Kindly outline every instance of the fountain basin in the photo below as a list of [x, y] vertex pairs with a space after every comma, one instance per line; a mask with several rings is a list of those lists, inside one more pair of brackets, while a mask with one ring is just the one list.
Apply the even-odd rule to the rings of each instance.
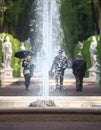
[[51, 121], [51, 122], [58, 121], [74, 121], [97, 122], [101, 122], [101, 97], [63, 97], [50, 97], [49, 101], [50, 100], [54, 101], [56, 107], [28, 107], [30, 103], [31, 103], [34, 101], [40, 100], [40, 101], [45, 99], [41, 97], [22, 97], [24, 96], [16, 97], [9, 97], [5, 96], [7, 97], [0, 97], [0, 121], [4, 122], [5, 121], [9, 122], [12, 121], [24, 122], [29, 121], [34, 122], [39, 121], [37, 122], [44, 121], [42, 122]]
[[[96, 96], [84, 96], [86, 97], [81, 96], [77, 97], [79, 96], [72, 97], [74, 96], [67, 96], [69, 97], [64, 96], [60, 97], [62, 96], [59, 97], [55, 96], [51, 96], [47, 97], [47, 100], [50, 100], [54, 102], [55, 106], [55, 108], [91, 108], [93, 107], [101, 109], [101, 97], [99, 96], [100, 97]], [[45, 97], [37, 96], [1, 96], [0, 99], [0, 109], [3, 108], [28, 108], [30, 103], [38, 101], [42, 101], [45, 100]]]
[[46, 121], [51, 122], [64, 122], [62, 121], [68, 122], [72, 121], [73, 122], [85, 122], [83, 121], [88, 122], [101, 122], [101, 109], [93, 108], [53, 108], [55, 107], [51, 108], [41, 108], [37, 107], [39, 108], [6, 108], [0, 109], [0, 122], [21, 122], [19, 123], [24, 122], [48, 122]]

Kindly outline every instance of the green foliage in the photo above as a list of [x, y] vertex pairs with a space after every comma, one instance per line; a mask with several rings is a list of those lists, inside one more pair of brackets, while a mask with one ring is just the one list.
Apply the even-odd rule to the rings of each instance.
[[[13, 52], [12, 56], [13, 54], [12, 58], [12, 62], [11, 65], [13, 69], [13, 76], [16, 77], [20, 77], [21, 71], [21, 59], [14, 57], [14, 54], [18, 51], [20, 50], [21, 43], [19, 43], [21, 42], [16, 39], [12, 39], [12, 44], [13, 42], [12, 46]], [[30, 47], [27, 45], [25, 45], [25, 48], [30, 50]]]
[[21, 43], [16, 39], [12, 39], [12, 46], [13, 52], [12, 57], [12, 61], [11, 65], [13, 69], [13, 76], [15, 77], [19, 77], [21, 72], [20, 73], [21, 69], [20, 67], [21, 65], [21, 60], [15, 57], [14, 56], [15, 52], [19, 51], [20, 49]]
[[1, 13], [0, 18], [0, 29], [2, 30], [4, 19], [4, 14], [7, 9], [7, 7], [2, 5], [0, 8], [0, 15]]
[[[99, 66], [99, 70], [101, 70], [101, 36], [100, 34], [97, 38], [98, 39], [97, 52], [97, 57], [99, 65], [98, 68]], [[101, 71], [100, 72], [100, 81], [99, 82], [101, 88]]]
[[[0, 67], [3, 60], [3, 56], [2, 47], [2, 42], [0, 40]], [[1, 34], [0, 36], [1, 38]]]
[[74, 54], [73, 51], [75, 47], [76, 43], [78, 43], [78, 41], [82, 41], [86, 39], [91, 35], [92, 35], [93, 31], [93, 20], [92, 15], [91, 0], [86, 0], [88, 1], [82, 0], [62, 0], [61, 3], [60, 14], [61, 12], [61, 23], [63, 28], [64, 36], [64, 41], [63, 46], [65, 46], [67, 51], [68, 51], [71, 56], [71, 58], [72, 58]]
[[77, 31], [77, 28], [74, 27], [76, 27], [75, 23], [77, 23], [76, 20], [77, 22], [77, 17], [75, 11], [76, 13], [76, 9], [72, 7], [72, 2], [69, 0], [68, 1], [68, 2], [65, 0], [63, 0], [62, 3], [60, 13], [61, 11], [61, 21], [64, 33], [65, 38], [64, 41], [65, 41], [64, 44], [66, 45], [64, 45], [67, 49], [70, 55], [74, 47], [73, 45], [74, 41], [77, 42], [77, 37], [76, 36], [78, 35], [75, 35]]
[[[21, 71], [21, 59], [14, 57], [14, 54], [18, 51], [20, 50], [21, 42], [14, 38], [13, 40], [12, 38], [12, 46], [13, 52], [12, 57], [12, 61], [11, 65], [13, 69], [13, 76], [16, 77], [20, 77]], [[30, 46], [26, 45], [25, 44], [25, 49], [26, 49], [30, 50]]]
[[2, 6], [0, 10], [0, 12], [4, 12], [8, 9], [7, 8], [6, 6]]
[[92, 38], [93, 37], [88, 38], [87, 40], [83, 41], [83, 46], [82, 53], [83, 57], [87, 62], [87, 69], [90, 69], [91, 65], [90, 52], [89, 51], [90, 45]]
[[74, 51], [73, 60], [75, 60], [79, 51], [79, 45], [78, 43], [75, 47], [73, 53]]
[[7, 8], [7, 11], [5, 13], [5, 22], [12, 26], [12, 28], [16, 29], [18, 23], [19, 15], [21, 14], [22, 6], [23, 8], [22, 4], [22, 0], [18, 0], [12, 1], [14, 0], [10, 0], [5, 3], [5, 4]]

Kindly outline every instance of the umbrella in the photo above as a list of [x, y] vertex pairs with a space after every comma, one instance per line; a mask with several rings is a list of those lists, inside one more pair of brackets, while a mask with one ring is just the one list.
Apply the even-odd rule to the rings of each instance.
[[21, 59], [26, 57], [28, 55], [34, 55], [33, 51], [29, 50], [21, 50], [17, 52], [13, 55], [16, 57]]

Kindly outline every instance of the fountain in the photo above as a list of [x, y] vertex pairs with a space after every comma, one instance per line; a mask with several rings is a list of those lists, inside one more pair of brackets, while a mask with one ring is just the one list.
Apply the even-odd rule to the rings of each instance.
[[[56, 123], [54, 122], [59, 123], [64, 121], [68, 123], [67, 121], [71, 121], [78, 122], [76, 121], [82, 122], [80, 121], [91, 122], [101, 122], [101, 96], [98, 100], [98, 97], [86, 96], [87, 97], [82, 96], [74, 97], [53, 97], [55, 96], [50, 97], [49, 95], [49, 91], [48, 72], [52, 63], [54, 57], [58, 49], [60, 48], [61, 38], [59, 38], [59, 33], [61, 32], [60, 28], [59, 17], [58, 9], [56, 4], [56, 0], [36, 0], [36, 15], [36, 23], [35, 20], [31, 20], [31, 25], [30, 23], [32, 33], [35, 29], [34, 35], [36, 33], [38, 35], [33, 36], [32, 34], [31, 38], [32, 36], [34, 40], [34, 44], [32, 48], [37, 52], [36, 59], [36, 67], [35, 74], [37, 74], [38, 73], [41, 77], [40, 88], [42, 88], [42, 95], [39, 97], [30, 96], [26, 97], [22, 96], [14, 97], [6, 96], [0, 98], [0, 119], [2, 122], [15, 121], [21, 124], [21, 122], [25, 123], [28, 122], [39, 123], [45, 122], [45, 126], [46, 125], [46, 121]], [[32, 29], [33, 23], [34, 22], [36, 28]], [[48, 128], [47, 126], [43, 128]], [[32, 107], [34, 108], [29, 108]], [[59, 127], [60, 129], [60, 124]]]
[[[57, 52], [60, 47], [60, 43], [62, 39], [63, 38], [59, 37], [60, 33], [61, 33], [61, 29], [59, 20], [59, 16], [58, 7], [56, 1], [57, 0], [37, 0], [36, 3], [37, 6], [35, 10], [37, 16], [36, 17], [36, 22], [32, 19], [30, 21], [32, 27], [31, 28], [31, 32], [33, 29], [33, 31], [35, 30], [33, 37], [35, 38], [32, 38], [36, 40], [34, 40], [34, 44], [32, 48], [35, 48], [37, 50], [36, 53], [36, 65], [35, 74], [37, 74], [38, 73], [41, 77], [41, 83], [40, 88], [42, 88], [41, 92], [44, 99], [47, 100], [48, 100], [49, 94], [49, 80], [48, 73], [50, 69], [54, 58]], [[34, 24], [35, 22], [34, 28], [35, 28], [34, 30], [32, 25]], [[34, 23], [32, 22], [34, 21]], [[36, 31], [36, 35], [35, 33]]]

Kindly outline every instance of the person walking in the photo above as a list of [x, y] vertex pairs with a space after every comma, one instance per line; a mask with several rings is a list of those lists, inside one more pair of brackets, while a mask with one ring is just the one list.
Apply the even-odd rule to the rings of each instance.
[[30, 80], [33, 75], [34, 68], [34, 64], [32, 64], [32, 58], [30, 54], [26, 56], [22, 63], [23, 70], [23, 74], [25, 79], [25, 90], [28, 91], [29, 90]]
[[83, 78], [84, 78], [87, 67], [87, 64], [85, 60], [83, 60], [82, 55], [83, 54], [79, 53], [77, 55], [77, 59], [73, 62], [72, 67], [73, 73], [75, 77], [76, 81], [76, 91], [78, 92], [82, 92], [83, 86]]
[[67, 66], [67, 60], [66, 56], [63, 55], [63, 50], [59, 50], [58, 53], [58, 55], [54, 58], [53, 62], [50, 72], [51, 74], [54, 68], [55, 72], [55, 78], [56, 84], [56, 88], [60, 87], [60, 90], [62, 90], [63, 86], [63, 84], [64, 72]]

